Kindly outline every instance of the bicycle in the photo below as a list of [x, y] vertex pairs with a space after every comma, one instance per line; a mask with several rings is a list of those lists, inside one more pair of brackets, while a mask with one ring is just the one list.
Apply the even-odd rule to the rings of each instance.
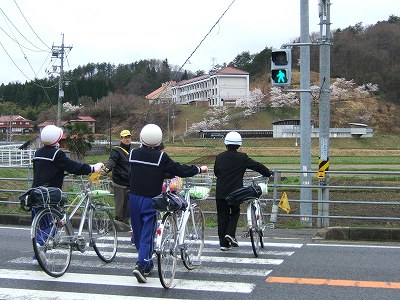
[[264, 232], [265, 228], [262, 204], [260, 198], [261, 194], [267, 194], [269, 178], [258, 175], [260, 176], [248, 177], [244, 177], [244, 186], [249, 185], [254, 186], [252, 187], [260, 186], [261, 190], [260, 196], [252, 197], [245, 199], [246, 205], [246, 211], [247, 227], [248, 235], [250, 238], [253, 252], [256, 258], [259, 256], [259, 249], [264, 247]]
[[[115, 225], [109, 209], [111, 208], [99, 202], [93, 202], [94, 199], [103, 197], [109, 195], [109, 191], [103, 187], [97, 188], [96, 184], [105, 185], [108, 181], [99, 180], [100, 173], [94, 173], [89, 176], [88, 184], [85, 184], [81, 175], [82, 191], [75, 198], [68, 207], [51, 205], [44, 202], [40, 206], [36, 206], [37, 212], [31, 226], [31, 235], [35, 256], [41, 268], [49, 275], [53, 277], [60, 277], [66, 272], [70, 264], [72, 251], [86, 252], [87, 241], [83, 235], [83, 231], [86, 219], [88, 221], [87, 225], [89, 246], [94, 248], [95, 252], [102, 261], [108, 263], [114, 260], [117, 250], [117, 235]], [[78, 230], [74, 230], [72, 222], [72, 218], [79, 209], [81, 213]]]
[[[155, 250], [155, 254], [157, 258], [158, 273], [161, 284], [166, 289], [171, 287], [175, 276], [178, 256], [180, 256], [184, 266], [189, 270], [192, 270], [200, 265], [202, 253], [204, 247], [205, 227], [205, 222], [203, 213], [201, 209], [194, 200], [200, 200], [208, 197], [212, 183], [212, 178], [206, 174], [200, 174], [193, 177], [185, 179], [185, 187], [183, 188], [184, 198], [187, 204], [185, 208], [176, 210], [166, 207], [166, 209], [158, 211], [161, 218], [159, 225], [156, 231]], [[168, 190], [163, 194], [168, 195]]]

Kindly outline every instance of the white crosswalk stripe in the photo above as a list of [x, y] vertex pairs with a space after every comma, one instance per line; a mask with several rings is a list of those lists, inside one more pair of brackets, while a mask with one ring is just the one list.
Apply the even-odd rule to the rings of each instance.
[[[264, 280], [266, 276], [272, 272], [274, 267], [282, 264], [284, 260], [293, 255], [303, 244], [299, 243], [265, 243], [265, 249], [260, 250], [260, 258], [254, 258], [250, 242], [241, 240], [239, 247], [226, 252], [219, 251], [218, 240], [206, 240], [200, 267], [189, 272], [179, 260], [173, 288], [177, 290], [193, 290], [197, 293], [202, 292], [224, 293], [249, 294], [254, 290], [256, 283]], [[119, 237], [119, 242], [117, 256], [114, 262], [107, 264], [98, 259], [96, 254], [90, 246], [84, 253], [77, 252], [73, 253], [70, 267], [64, 275], [58, 278], [54, 278], [49, 276], [37, 266], [31, 266], [32, 259], [27, 253], [8, 261], [14, 268], [0, 268], [0, 278], [15, 281], [22, 280], [42, 283], [84, 285], [105, 285], [110, 289], [115, 289], [116, 292], [112, 294], [112, 299], [128, 299], [125, 295], [129, 295], [129, 299], [157, 299], [157, 297], [144, 297], [136, 288], [164, 290], [158, 278], [156, 260], [155, 261], [155, 269], [145, 285], [138, 283], [132, 272], [137, 256], [136, 250], [128, 237]], [[88, 295], [80, 290], [78, 286], [73, 292], [64, 291], [60, 292], [35, 289], [18, 289], [0, 286], [0, 299], [88, 299]], [[90, 293], [90, 298], [110, 300], [110, 296]], [[129, 288], [129, 294], [119, 295], [117, 287], [124, 287], [125, 291]], [[173, 293], [169, 299], [173, 299]]]

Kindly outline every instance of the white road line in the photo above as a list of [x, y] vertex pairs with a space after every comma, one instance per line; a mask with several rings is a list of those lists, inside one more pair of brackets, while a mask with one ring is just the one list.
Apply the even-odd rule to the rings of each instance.
[[[112, 299], [119, 300], [141, 300], [145, 299], [160, 300], [166, 298], [154, 298], [134, 296], [121, 296], [113, 294], [113, 295], [94, 294], [66, 292], [49, 291], [39, 290], [20, 289], [4, 288], [0, 288], [0, 299], [28, 299], [47, 300], [51, 299], [64, 300], [87, 300], [88, 298], [92, 299], [101, 300], [108, 300]], [[172, 298], [167, 298], [172, 300], [176, 300], [178, 299]]]
[[[160, 283], [158, 278], [148, 278], [148, 282], [145, 284], [139, 284], [134, 276], [120, 276], [112, 275], [90, 274], [67, 273], [57, 279], [49, 276], [42, 271], [16, 270], [0, 269], [0, 278], [7, 279], [52, 282], [87, 284], [92, 284], [107, 283], [107, 285], [116, 286], [126, 286], [152, 288], [163, 288]], [[251, 293], [255, 286], [255, 284], [235, 282], [220, 281], [190, 280], [178, 279], [174, 281], [174, 289], [179, 289], [203, 291], [241, 293], [246, 294]]]
[[[262, 249], [260, 249], [260, 253], [263, 255], [278, 256], [290, 256], [294, 254], [296, 252], [292, 251], [267, 251], [265, 250], [266, 248]], [[231, 248], [231, 250], [227, 253], [247, 254], [251, 254], [253, 253], [250, 246], [249, 247], [243, 246], [241, 246], [237, 248]], [[213, 254], [217, 253], [222, 254], [226, 252], [221, 252], [221, 250], [217, 247], [210, 248], [206, 246], [203, 250], [203, 255], [213, 253]], [[136, 248], [132, 246], [128, 245], [119, 245], [117, 255], [120, 253], [120, 250], [127, 251], [136, 252]]]
[[[264, 255], [281, 256], [290, 256], [294, 254], [296, 252], [290, 251], [266, 251], [267, 247], [264, 247], [264, 249], [260, 249], [260, 253]], [[236, 248], [232, 248], [231, 251], [235, 253], [246, 254], [252, 253], [251, 246], [245, 246], [241, 244], [240, 243], [240, 247]], [[120, 250], [136, 252], [136, 248], [134, 246], [127, 244], [121, 244], [121, 242], [118, 246], [118, 250]], [[204, 249], [203, 248], [203, 253], [224, 253], [218, 248], [220, 247], [212, 247], [214, 248], [207, 247], [207, 243]], [[120, 252], [117, 252], [117, 256], [118, 254]]]
[[[300, 248], [304, 245], [301, 243], [281, 243], [277, 242], [271, 243], [265, 243], [264, 241], [264, 247], [272, 247], [291, 248]], [[217, 240], [210, 240], [206, 239], [205, 241], [205, 245], [214, 245], [219, 247], [219, 241]], [[122, 242], [126, 242], [130, 243], [131, 242], [130, 238], [126, 237], [118, 237], [118, 241]], [[239, 245], [242, 246], [251, 246], [251, 242], [249, 241], [244, 242], [239, 240]], [[122, 243], [118, 246], [123, 245]]]
[[[244, 268], [239, 268], [235, 265], [231, 267], [210, 267], [202, 265], [192, 271], [188, 271], [182, 264], [178, 264], [177, 271], [179, 273], [193, 272], [197, 273], [206, 274], [219, 274], [224, 275], [231, 274], [243, 276], [258, 276], [263, 277], [268, 275], [273, 270], [265, 269], [260, 267], [256, 269]], [[120, 270], [133, 270], [134, 266], [134, 260], [130, 263], [119, 262], [115, 262], [108, 264], [105, 263], [100, 260], [93, 261], [83, 260], [71, 260], [71, 267], [78, 267], [86, 269], [90, 269], [91, 268], [95, 269], [102, 268], [105, 270], [115, 269]], [[32, 261], [30, 258], [23, 257], [8, 261], [17, 264], [26, 265], [30, 265]], [[153, 272], [157, 273], [156, 268]]]

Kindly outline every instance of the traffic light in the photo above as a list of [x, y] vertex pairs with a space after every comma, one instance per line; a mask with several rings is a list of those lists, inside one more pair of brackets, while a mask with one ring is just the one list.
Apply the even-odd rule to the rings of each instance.
[[291, 49], [278, 49], [276, 50], [272, 50], [271, 59], [271, 74], [272, 86], [286, 86], [291, 84]]

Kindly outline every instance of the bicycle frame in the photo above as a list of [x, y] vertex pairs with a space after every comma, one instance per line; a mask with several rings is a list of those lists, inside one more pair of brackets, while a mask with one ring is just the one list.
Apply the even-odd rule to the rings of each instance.
[[[88, 219], [88, 226], [87, 224], [89, 246], [93, 247], [95, 252], [102, 261], [108, 263], [114, 260], [117, 250], [118, 241], [114, 222], [109, 210], [105, 205], [91, 202], [92, 199], [98, 196], [104, 196], [109, 194], [108, 190], [93, 190], [94, 184], [100, 182], [99, 178], [101, 174], [92, 174], [89, 181], [89, 186], [84, 186], [82, 176], [81, 179], [83, 188], [82, 192], [77, 195], [70, 206], [66, 207], [58, 207], [50, 205], [44, 205], [41, 209], [37, 211], [31, 227], [31, 236], [36, 259], [43, 270], [49, 275], [55, 277], [60, 277], [66, 272], [70, 264], [72, 251], [77, 250], [84, 252], [87, 245], [85, 237], [83, 236], [84, 222]], [[72, 224], [72, 218], [80, 208], [82, 211], [78, 231], [76, 234]]]
[[247, 225], [249, 229], [252, 228], [253, 224], [251, 216], [252, 214], [252, 210], [255, 210], [256, 221], [257, 223], [257, 227], [262, 229], [263, 230], [264, 230], [262, 222], [263, 221], [262, 214], [261, 202], [259, 198], [255, 198], [247, 203]]

